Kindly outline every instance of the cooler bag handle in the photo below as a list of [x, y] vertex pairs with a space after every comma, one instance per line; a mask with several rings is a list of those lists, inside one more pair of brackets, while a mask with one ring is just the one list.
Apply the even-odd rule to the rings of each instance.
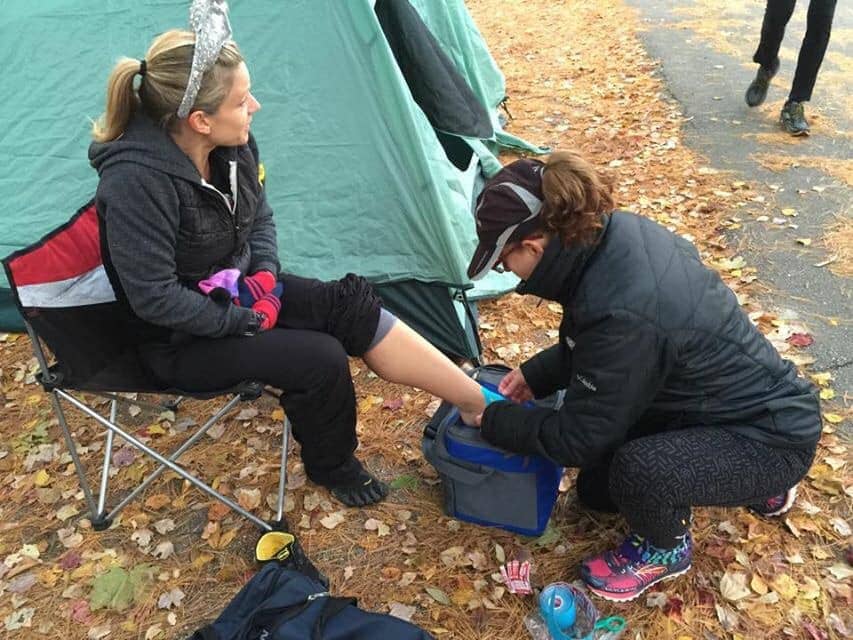
[[452, 479], [467, 485], [475, 485], [481, 483], [493, 474], [495, 470], [491, 468], [454, 459], [448, 453], [445, 441], [447, 429], [454, 416], [458, 414], [458, 410], [454, 408], [439, 423], [434, 431], [425, 432], [425, 436], [422, 447], [425, 458], [431, 463], [436, 470]]

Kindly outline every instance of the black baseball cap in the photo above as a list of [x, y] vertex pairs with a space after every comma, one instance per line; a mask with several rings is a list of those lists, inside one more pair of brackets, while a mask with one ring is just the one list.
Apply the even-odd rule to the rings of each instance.
[[494, 267], [507, 243], [520, 240], [542, 229], [541, 213], [543, 205], [542, 183], [543, 163], [532, 159], [520, 159], [505, 166], [488, 182], [478, 198], [475, 211], [476, 227], [479, 243], [467, 270], [468, 275], [473, 281], [482, 278]]

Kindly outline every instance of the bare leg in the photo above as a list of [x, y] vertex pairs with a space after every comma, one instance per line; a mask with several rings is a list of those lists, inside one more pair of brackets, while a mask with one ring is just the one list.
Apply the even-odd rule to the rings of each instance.
[[464, 421], [469, 424], [473, 423], [473, 418], [485, 409], [485, 401], [479, 384], [471, 378], [416, 332], [398, 319], [386, 336], [370, 350], [363, 355], [363, 360], [377, 374], [385, 380], [422, 389], [459, 407]]

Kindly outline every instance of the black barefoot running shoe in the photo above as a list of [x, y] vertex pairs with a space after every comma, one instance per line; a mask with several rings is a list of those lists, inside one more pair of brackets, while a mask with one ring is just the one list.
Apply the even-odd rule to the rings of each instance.
[[754, 79], [749, 86], [744, 97], [749, 107], [754, 107], [758, 106], [764, 102], [770, 82], [779, 70], [779, 62], [778, 58], [771, 67], [760, 66]]
[[389, 486], [368, 472], [356, 458], [352, 456], [339, 467], [320, 472], [306, 468], [306, 474], [312, 481], [329, 489], [332, 496], [347, 506], [356, 507], [361, 507], [377, 503], [385, 499], [389, 492]]
[[799, 102], [788, 100], [781, 111], [780, 117], [780, 121], [784, 129], [793, 136], [799, 136], [808, 135], [810, 131], [810, 127], [805, 117], [803, 104]]
[[749, 506], [752, 511], [760, 515], [768, 517], [773, 517], [780, 516], [788, 512], [792, 507], [795, 501], [797, 494], [797, 484], [784, 493], [769, 498], [761, 504]]

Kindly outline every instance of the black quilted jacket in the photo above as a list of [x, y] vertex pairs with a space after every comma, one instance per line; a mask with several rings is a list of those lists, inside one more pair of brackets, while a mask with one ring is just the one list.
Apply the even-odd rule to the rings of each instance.
[[608, 216], [598, 244], [587, 248], [564, 248], [558, 240], [552, 241], [532, 276], [517, 291], [559, 302], [564, 310], [558, 343], [522, 364], [522, 372], [538, 398], [566, 388], [565, 402], [562, 410], [528, 409], [506, 402], [490, 405], [484, 414], [482, 428], [485, 439], [515, 452], [544, 454], [564, 466], [590, 466], [634, 436], [697, 426], [717, 425], [776, 447], [813, 447], [821, 432], [820, 411], [816, 391], [752, 324], [718, 274], [703, 265], [693, 245], [648, 219], [624, 211]]

